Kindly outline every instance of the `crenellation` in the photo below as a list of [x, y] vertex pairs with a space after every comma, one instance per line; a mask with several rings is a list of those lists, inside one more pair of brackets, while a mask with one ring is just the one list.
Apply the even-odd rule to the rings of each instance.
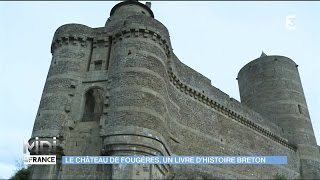
[[68, 45], [69, 43], [69, 37], [62, 37], [61, 40], [65, 45]]
[[63, 46], [64, 45], [69, 45], [69, 44], [77, 46], [86, 47], [89, 45], [87, 44], [91, 42], [91, 39], [86, 37], [78, 36], [64, 36], [57, 38], [52, 44], [52, 50], [51, 48], [52, 53], [58, 48]]
[[109, 45], [109, 41], [108, 37], [101, 37], [97, 36], [99, 37], [93, 38], [93, 48], [104, 47], [108, 47]]
[[[154, 41], [158, 43], [166, 52], [167, 57], [170, 57], [170, 50], [168, 45], [167, 44], [165, 39], [164, 39], [158, 34], [157, 33], [152, 31], [145, 28], [144, 29], [140, 28], [141, 29], [134, 29], [135, 35], [135, 37], [149, 38]], [[112, 38], [113, 44], [116, 44], [117, 41], [121, 41], [123, 38], [124, 37], [129, 38], [133, 37], [130, 35], [133, 29], [125, 29], [120, 32], [115, 33], [114, 37], [113, 35]]]
[[77, 45], [78, 41], [77, 42], [77, 37], [75, 36], [70, 36], [69, 39], [70, 39], [70, 43], [74, 45]]
[[152, 35], [152, 40], [157, 41], [158, 37], [160, 39], [161, 38], [160, 35], [156, 34], [158, 33], [153, 32]]
[[144, 39], [145, 38], [149, 38], [149, 30], [145, 29], [140, 29], [143, 31], [141, 31], [143, 34]]

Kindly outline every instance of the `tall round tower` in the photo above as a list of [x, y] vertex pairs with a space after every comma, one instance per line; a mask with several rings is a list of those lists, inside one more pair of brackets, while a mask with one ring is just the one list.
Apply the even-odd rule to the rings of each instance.
[[[57, 152], [52, 152], [60, 159], [63, 152], [62, 142], [65, 137], [63, 137], [63, 130], [68, 121], [72, 120], [71, 113], [72, 115], [71, 109], [73, 98], [79, 85], [81, 84], [81, 79], [87, 70], [87, 65], [89, 61], [91, 53], [91, 28], [80, 24], [67, 24], [58, 28], [55, 33], [51, 47], [52, 59], [37, 114], [34, 125], [30, 142], [34, 141], [37, 136], [41, 140], [47, 139], [51, 142], [52, 137], [56, 137], [57, 145]], [[59, 170], [59, 163], [55, 166], [50, 165], [44, 166], [36, 166], [33, 168], [32, 177], [36, 179], [57, 178], [57, 174]]]
[[[168, 117], [166, 105], [167, 91], [167, 76], [166, 63], [170, 54], [170, 43], [168, 30], [159, 21], [155, 20], [149, 3], [143, 4], [136, 1], [125, 1], [119, 3], [112, 8], [110, 15], [105, 27], [110, 36], [111, 45], [110, 50], [110, 58], [108, 76], [107, 95], [106, 108], [104, 113], [105, 121], [101, 134], [104, 138], [104, 147], [103, 151], [105, 155], [149, 155], [153, 156], [166, 155], [171, 155], [167, 143], [168, 135], [166, 126]], [[160, 179], [168, 177], [169, 165], [148, 165], [136, 164], [134, 165], [112, 165], [110, 174], [112, 179], [132, 179], [152, 178]]]
[[306, 102], [298, 70], [298, 66], [295, 62], [288, 58], [283, 56], [268, 56], [262, 52], [262, 56], [252, 61], [243, 67], [238, 74], [238, 81], [240, 92], [241, 102], [259, 113], [283, 129], [284, 136], [288, 139], [290, 143], [294, 144], [298, 147], [298, 151], [301, 159], [301, 174], [303, 178], [319, 177], [319, 169], [317, 170], [320, 161], [320, 157]]

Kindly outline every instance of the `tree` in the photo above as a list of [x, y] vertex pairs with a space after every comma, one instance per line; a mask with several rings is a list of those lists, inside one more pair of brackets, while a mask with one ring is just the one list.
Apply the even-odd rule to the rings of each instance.
[[26, 180], [30, 179], [29, 176], [30, 178], [31, 170], [31, 166], [27, 166], [25, 165], [23, 160], [16, 160], [16, 170], [15, 174], [9, 179], [16, 180]]

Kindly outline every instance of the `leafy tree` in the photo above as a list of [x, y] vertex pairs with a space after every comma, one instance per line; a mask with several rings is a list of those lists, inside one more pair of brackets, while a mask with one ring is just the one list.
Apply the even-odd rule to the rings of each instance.
[[23, 160], [16, 160], [16, 170], [15, 174], [9, 179], [16, 180], [26, 180], [30, 179], [29, 177], [31, 173], [31, 166], [28, 166], [24, 165], [24, 164]]
[[16, 180], [28, 180], [31, 173], [31, 166], [30, 166], [26, 168], [23, 168], [19, 170], [14, 174], [16, 175], [14, 175], [9, 179]]

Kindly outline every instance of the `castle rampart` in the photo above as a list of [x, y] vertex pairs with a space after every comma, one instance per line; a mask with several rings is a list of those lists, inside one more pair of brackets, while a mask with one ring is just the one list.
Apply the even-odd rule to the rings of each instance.
[[[52, 42], [51, 51], [53, 56], [36, 119], [31, 140], [35, 137], [46, 137], [57, 136], [60, 155], [147, 155], [151, 156], [190, 155], [286, 155], [289, 161], [287, 165], [218, 165], [84, 165], [52, 166], [34, 167], [32, 178], [56, 178], [60, 179], [71, 178], [122, 179], [161, 179], [200, 178], [204, 179], [221, 178], [270, 179], [281, 173], [290, 179], [319, 177], [320, 171], [318, 167], [319, 149], [315, 141], [300, 80], [294, 62], [284, 57], [277, 56], [278, 60], [275, 66], [273, 56], [262, 57], [246, 65], [239, 73], [238, 78], [241, 95], [241, 103], [212, 85], [210, 80], [181, 62], [173, 53], [167, 28], [155, 19], [149, 4], [145, 5], [135, 1], [126, 1], [120, 3], [113, 8], [104, 27], [94, 28], [78, 24], [67, 24], [58, 28]], [[272, 90], [278, 82], [280, 90], [276, 92]], [[287, 105], [282, 106], [284, 102], [289, 102], [288, 97], [294, 99]], [[310, 141], [304, 141], [307, 135]], [[295, 113], [300, 113], [299, 117]]]

